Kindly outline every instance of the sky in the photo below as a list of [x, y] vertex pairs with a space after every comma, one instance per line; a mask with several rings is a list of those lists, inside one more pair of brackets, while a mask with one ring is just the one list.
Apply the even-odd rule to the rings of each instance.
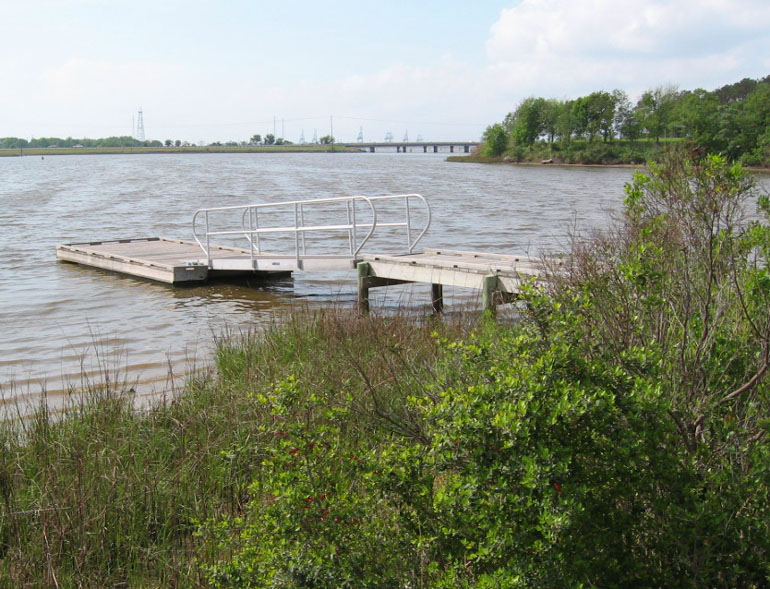
[[529, 95], [568, 100], [599, 90], [624, 89], [634, 101], [648, 88], [673, 85], [682, 90], [713, 89], [746, 77], [759, 78], [770, 74], [770, 2], [766, 0], [89, 0], [0, 0], [0, 137], [102, 137], [131, 134], [141, 107], [146, 139], [198, 142], [247, 141], [252, 135], [273, 133], [295, 142], [333, 133], [337, 141], [382, 141], [389, 132], [395, 140], [478, 140], [487, 126], [500, 121]]

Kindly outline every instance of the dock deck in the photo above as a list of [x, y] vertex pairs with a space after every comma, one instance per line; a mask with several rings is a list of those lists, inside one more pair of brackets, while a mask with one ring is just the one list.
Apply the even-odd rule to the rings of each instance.
[[443, 307], [443, 286], [457, 286], [476, 289], [482, 292], [483, 307], [487, 310], [494, 310], [496, 304], [513, 298], [519, 293], [522, 284], [539, 278], [542, 272], [542, 260], [522, 256], [476, 252], [428, 249], [421, 253], [402, 255], [364, 255], [358, 266], [359, 307], [364, 312], [368, 310], [369, 288], [412, 282], [428, 283], [432, 285], [432, 303], [435, 311], [440, 312]]
[[[196, 211], [192, 219], [193, 241], [157, 237], [63, 244], [57, 246], [57, 259], [172, 284], [204, 281], [217, 275], [251, 274], [273, 276], [298, 271], [358, 270], [359, 309], [366, 311], [369, 306], [369, 289], [388, 285], [415, 282], [432, 284], [433, 309], [439, 312], [443, 309], [443, 286], [457, 286], [481, 290], [484, 309], [494, 310], [496, 304], [514, 299], [523, 284], [539, 278], [542, 267], [541, 260], [513, 255], [430, 249], [417, 254], [415, 247], [430, 226], [431, 212], [426, 199], [418, 194], [339, 197], [208, 208]], [[362, 249], [377, 229], [390, 241], [401, 231], [401, 253], [365, 254]], [[325, 239], [321, 253], [309, 253], [313, 234]], [[248, 249], [216, 244], [245, 238]], [[263, 242], [270, 248], [270, 252], [262, 251]], [[347, 243], [340, 252], [338, 246]]]
[[[171, 284], [203, 281], [207, 280], [212, 272], [204, 253], [196, 242], [158, 237], [64, 244], [57, 245], [57, 259]], [[250, 260], [250, 250], [224, 246], [211, 246], [212, 255], [222, 262]], [[245, 271], [249, 272], [253, 269], [249, 267]]]

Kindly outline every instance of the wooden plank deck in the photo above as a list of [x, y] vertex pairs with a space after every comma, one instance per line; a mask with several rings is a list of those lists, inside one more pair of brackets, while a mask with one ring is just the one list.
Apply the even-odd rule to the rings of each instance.
[[457, 286], [481, 290], [484, 309], [493, 310], [499, 300], [509, 299], [517, 294], [523, 282], [538, 279], [541, 274], [542, 263], [539, 259], [522, 256], [464, 251], [428, 249], [421, 253], [405, 255], [364, 255], [358, 266], [359, 308], [366, 313], [368, 309], [368, 288], [411, 282], [428, 283], [432, 285], [432, 299], [434, 311], [440, 312], [443, 307], [443, 286]]
[[[57, 245], [57, 259], [172, 284], [207, 280], [210, 270], [204, 253], [195, 242], [158, 237], [66, 244]], [[212, 253], [219, 259], [243, 259], [249, 257], [249, 251], [244, 249], [220, 246], [212, 246]]]
[[517, 294], [523, 282], [539, 279], [542, 264], [540, 260], [523, 256], [450, 250], [429, 249], [420, 253], [396, 255], [392, 254], [363, 254], [357, 260], [344, 256], [297, 256], [266, 254], [252, 256], [250, 250], [211, 244], [209, 260], [196, 242], [159, 237], [65, 244], [57, 245], [57, 259], [171, 284], [204, 281], [213, 275], [227, 275], [253, 273], [265, 275], [287, 274], [294, 270], [323, 271], [357, 267], [359, 308], [366, 312], [369, 307], [369, 289], [388, 285], [415, 282], [431, 284], [433, 308], [439, 313], [443, 307], [443, 286], [457, 286], [481, 290], [484, 309], [493, 310], [498, 302], [509, 300]]

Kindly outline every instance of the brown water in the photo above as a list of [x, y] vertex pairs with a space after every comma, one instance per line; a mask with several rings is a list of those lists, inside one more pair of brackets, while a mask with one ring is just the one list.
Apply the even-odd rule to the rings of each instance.
[[[45, 388], [53, 401], [69, 386], [100, 379], [105, 371], [123, 374], [143, 394], [166, 390], [193, 366], [202, 366], [209, 360], [213, 339], [229, 330], [243, 330], [266, 323], [300, 306], [355, 305], [355, 274], [295, 274], [293, 279], [267, 284], [213, 284], [191, 287], [172, 287], [55, 261], [56, 243], [157, 236], [191, 239], [190, 217], [197, 208], [356, 194], [420, 193], [430, 200], [434, 223], [420, 246], [533, 254], [565, 248], [565, 230], [575, 223], [584, 228], [606, 223], [608, 211], [618, 209], [632, 170], [622, 169], [497, 166], [449, 163], [440, 154], [248, 154], [170, 155], [78, 156], [0, 158], [0, 391], [5, 399], [38, 395]], [[410, 290], [390, 289], [373, 305], [385, 309], [405, 304], [415, 307], [429, 303], [425, 285]]]

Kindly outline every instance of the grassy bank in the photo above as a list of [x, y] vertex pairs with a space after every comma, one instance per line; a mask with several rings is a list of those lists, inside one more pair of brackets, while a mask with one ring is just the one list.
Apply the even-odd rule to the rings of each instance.
[[512, 146], [499, 156], [492, 157], [481, 155], [481, 152], [468, 156], [452, 156], [449, 161], [466, 161], [484, 163], [492, 163], [496, 162], [535, 163], [547, 162], [555, 164], [596, 165], [638, 165], [659, 160], [665, 150], [673, 144], [681, 143], [681, 140], [664, 140], [657, 142], [650, 140], [638, 141], [614, 140], [609, 142], [580, 140], [574, 140], [567, 144], [540, 142], [527, 146]]
[[[260, 447], [275, 438], [270, 431], [275, 419], [257, 399], [291, 376], [298, 387], [350, 400], [351, 421], [362, 436], [377, 425], [375, 403], [400, 404], [415, 379], [427, 379], [437, 353], [437, 339], [430, 334], [435, 329], [446, 335], [462, 333], [461, 325], [417, 326], [407, 318], [363, 318], [333, 311], [289, 318], [260, 334], [251, 334], [218, 343], [217, 372], [192, 379], [181, 397], [140, 413], [133, 410], [130, 392], [95, 386], [77, 399], [64, 417], [50, 415], [43, 409], [27, 422], [0, 424], [3, 449], [0, 464], [0, 577], [11, 585], [45, 587], [182, 587], [207, 586], [202, 566], [215, 563], [223, 552], [195, 536], [201, 522], [243, 516], [250, 497], [249, 486], [263, 468]], [[382, 397], [373, 400], [366, 388], [375, 382]], [[406, 366], [415, 373], [394, 378]]]
[[135, 154], [158, 154], [177, 153], [190, 154], [213, 153], [310, 153], [343, 152], [354, 152], [359, 150], [329, 145], [288, 145], [284, 146], [265, 146], [231, 147], [224, 146], [196, 147], [112, 147], [77, 148], [73, 147], [59, 148], [34, 148], [12, 149], [0, 149], [0, 157], [68, 155]]

